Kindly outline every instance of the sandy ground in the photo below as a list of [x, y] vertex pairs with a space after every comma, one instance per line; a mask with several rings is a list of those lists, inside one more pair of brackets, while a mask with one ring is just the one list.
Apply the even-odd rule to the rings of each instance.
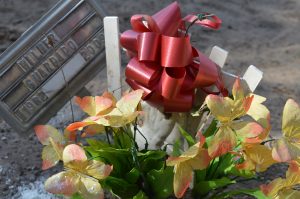
[[[205, 0], [201, 1], [191, 0], [180, 1], [183, 13], [200, 12], [207, 11], [217, 14], [223, 21], [222, 29], [216, 32], [204, 30], [196, 27], [192, 28], [193, 42], [200, 50], [208, 54], [213, 46], [217, 45], [229, 51], [229, 58], [225, 67], [227, 71], [241, 76], [248, 66], [252, 64], [260, 68], [264, 73], [263, 79], [256, 92], [268, 98], [267, 105], [273, 114], [271, 120], [273, 125], [272, 132], [278, 135], [281, 128], [281, 116], [283, 105], [288, 98], [293, 98], [300, 103], [300, 33], [300, 13], [300, 0], [287, 0], [283, 1], [273, 0], [235, 0], [219, 1]], [[42, 148], [33, 134], [21, 136], [0, 119], [0, 198], [52, 198], [42, 194], [41, 181], [55, 171], [54, 169], [43, 173], [40, 168], [41, 164], [40, 155]], [[57, 1], [55, 0], [0, 0], [0, 51], [3, 51]], [[122, 31], [129, 28], [129, 17], [136, 13], [153, 13], [172, 1], [146, 0], [141, 1], [127, 0], [102, 0], [103, 6], [111, 15], [119, 15]], [[69, 107], [65, 106], [50, 123], [62, 129], [71, 118]], [[89, 84], [88, 87], [95, 95], [105, 89], [105, 71]], [[268, 180], [277, 173], [282, 173], [282, 167], [272, 167], [265, 176]], [[257, 182], [252, 182], [251, 186], [258, 186]], [[82, 117], [77, 110], [78, 118]], [[24, 189], [27, 190], [24, 196]]]

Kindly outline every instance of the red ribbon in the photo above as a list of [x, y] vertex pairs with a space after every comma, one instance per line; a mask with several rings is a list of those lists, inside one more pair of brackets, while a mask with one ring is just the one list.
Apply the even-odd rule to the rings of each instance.
[[[195, 88], [204, 88], [216, 84], [220, 89], [220, 77], [217, 65], [190, 44], [190, 37], [185, 35], [185, 22], [192, 22], [198, 17], [194, 15], [189, 15], [182, 19], [180, 9], [176, 1], [152, 16], [144, 15], [135, 15], [131, 17], [131, 23], [132, 29], [124, 32], [121, 36], [120, 43], [127, 51], [131, 58], [126, 68], [125, 74], [127, 83], [134, 89], [144, 89], [144, 94], [143, 99], [158, 107], [163, 107], [165, 112], [185, 112], [190, 110], [193, 104], [195, 93]], [[214, 29], [220, 28], [221, 21], [216, 15], [209, 19], [197, 20], [195, 24]]]

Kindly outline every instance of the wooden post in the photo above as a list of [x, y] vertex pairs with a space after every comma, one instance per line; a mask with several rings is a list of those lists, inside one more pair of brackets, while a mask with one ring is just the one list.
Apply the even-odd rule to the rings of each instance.
[[253, 65], [250, 65], [244, 74], [242, 79], [246, 81], [249, 88], [251, 92], [254, 92], [256, 88], [262, 79], [263, 77], [263, 72], [258, 69], [258, 68]]
[[[221, 69], [223, 81], [227, 89], [231, 90], [233, 84], [235, 80], [238, 76], [232, 74], [225, 71], [224, 70], [224, 65], [226, 61], [228, 55], [227, 51], [217, 46], [214, 46], [209, 57], [212, 61], [216, 63]], [[263, 75], [263, 72], [253, 65], [250, 65], [246, 71], [241, 79], [242, 84], [245, 90], [249, 92], [254, 92], [256, 88], [262, 79]], [[210, 87], [213, 91], [217, 91], [218, 90], [214, 87]]]
[[113, 92], [114, 96], [118, 99], [120, 99], [122, 94], [121, 87], [121, 55], [120, 51], [119, 34], [119, 21], [118, 17], [114, 16], [104, 17], [104, 25], [105, 47], [106, 53], [107, 73], [107, 77], [108, 91]]
[[228, 56], [228, 51], [225, 50], [217, 46], [214, 46], [212, 49], [211, 53], [210, 54], [209, 58], [214, 62], [221, 68], [223, 68], [224, 65]]

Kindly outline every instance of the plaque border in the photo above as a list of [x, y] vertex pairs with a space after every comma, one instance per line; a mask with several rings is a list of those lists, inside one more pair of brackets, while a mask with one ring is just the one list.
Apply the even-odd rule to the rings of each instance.
[[[26, 135], [31, 132], [33, 125], [46, 123], [54, 115], [66, 104], [69, 99], [69, 95], [73, 96], [80, 92], [88, 82], [94, 78], [106, 66], [105, 53], [105, 47], [104, 50], [91, 60], [85, 66], [68, 84], [68, 89], [66, 86], [62, 89], [53, 97], [48, 101], [44, 107], [38, 110], [36, 115], [30, 119], [30, 121], [25, 124], [20, 122], [14, 112], [10, 109], [1, 100], [0, 105], [0, 116], [15, 130], [22, 135]], [[6, 49], [0, 56], [0, 76], [2, 75], [13, 66], [14, 62], [20, 57], [20, 54], [24, 54], [34, 46], [37, 42], [35, 38], [42, 38], [46, 32], [50, 31], [53, 26], [63, 19], [66, 14], [67, 13], [73, 10], [76, 5], [85, 1], [95, 10], [97, 15], [103, 20], [107, 13], [102, 8], [97, 0], [62, 0], [57, 3], [47, 12], [32, 26], [22, 34], [20, 38]], [[103, 26], [99, 31], [103, 31]]]

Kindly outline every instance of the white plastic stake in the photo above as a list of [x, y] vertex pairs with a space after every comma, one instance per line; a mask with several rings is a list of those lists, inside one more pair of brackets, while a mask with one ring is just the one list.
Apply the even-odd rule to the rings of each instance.
[[[225, 50], [217, 46], [214, 46], [209, 57], [212, 61], [216, 63], [221, 69], [223, 81], [225, 85], [224, 86], [228, 89], [230, 90], [237, 76], [232, 74], [225, 71], [224, 70], [224, 65], [228, 56], [228, 51]], [[250, 66], [249, 66], [244, 75], [241, 79], [245, 90], [247, 90], [250, 92], [254, 92], [256, 88], [262, 79], [263, 75], [263, 72], [253, 65], [252, 65]], [[210, 88], [215, 91], [218, 90], [214, 87]]]
[[[223, 68], [225, 63], [228, 56], [228, 51], [225, 50], [217, 46], [214, 46], [211, 51], [210, 56], [209, 54], [209, 59], [210, 59], [215, 63], [222, 69]], [[219, 90], [215, 87], [217, 86], [211, 86], [207, 88], [212, 91], [216, 92]]]
[[228, 51], [225, 50], [217, 46], [214, 46], [211, 51], [211, 53], [209, 57], [209, 58], [219, 66], [221, 67], [219, 68], [223, 68], [223, 67], [226, 61], [228, 55]]
[[263, 77], [263, 72], [258, 69], [258, 68], [253, 65], [250, 65], [244, 75], [243, 78], [247, 83], [249, 88], [252, 91], [250, 92], [254, 92], [254, 91], [262, 79]]
[[106, 55], [107, 71], [107, 75], [108, 91], [113, 92], [114, 96], [118, 99], [120, 99], [122, 94], [121, 87], [121, 55], [120, 51], [119, 34], [119, 21], [118, 17], [114, 16], [104, 17], [104, 27], [105, 45]]

